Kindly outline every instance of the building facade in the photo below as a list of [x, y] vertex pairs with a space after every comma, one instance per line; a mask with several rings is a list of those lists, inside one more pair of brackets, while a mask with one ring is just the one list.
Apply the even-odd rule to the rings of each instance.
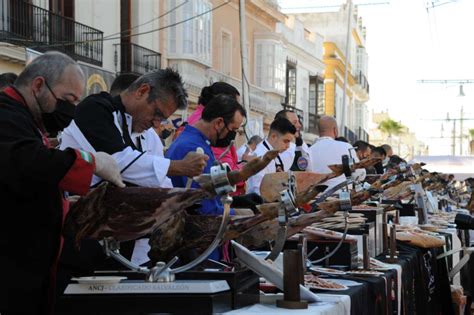
[[281, 35], [281, 39], [283, 43], [286, 62], [285, 77], [285, 101], [282, 107], [296, 111], [301, 118], [305, 132], [304, 135], [306, 141], [312, 143], [318, 133], [317, 125], [319, 116], [325, 113], [324, 92], [324, 82], [323, 75], [325, 67], [323, 60], [323, 39], [321, 35], [317, 33], [309, 31], [300, 20], [293, 16], [287, 16], [284, 23], [277, 23], [276, 33]]
[[[80, 62], [87, 76], [87, 94], [109, 89], [114, 76], [119, 73], [130, 72], [141, 74], [168, 66], [175, 68], [182, 74], [189, 96], [189, 110], [176, 113], [184, 119], [196, 106], [202, 88], [217, 81], [226, 81], [242, 91], [242, 75], [240, 34], [239, 1], [209, 0], [182, 1], [178, 0], [122, 0], [118, 1], [100, 0], [0, 0], [1, 19], [0, 40], [0, 72], [19, 72], [24, 68], [26, 47], [40, 53], [50, 50], [63, 51]], [[243, 80], [249, 87], [250, 110], [247, 129], [252, 134], [265, 135], [276, 112], [284, 108], [295, 110], [303, 121], [306, 141], [312, 142], [318, 133], [317, 126], [318, 118], [324, 114], [334, 115], [341, 121], [342, 85], [345, 66], [343, 33], [346, 9], [324, 15], [312, 14], [285, 15], [281, 12], [276, 0], [247, 0], [245, 8], [246, 31], [247, 75]], [[350, 70], [347, 90], [346, 113], [343, 125], [346, 134], [365, 139], [366, 110], [365, 102], [368, 98], [367, 69], [367, 55], [364, 48], [365, 32], [355, 13], [352, 35]]]
[[[352, 7], [350, 21], [350, 33], [349, 56], [347, 64], [345, 55], [346, 49], [347, 27], [349, 12], [348, 4], [341, 6], [336, 12], [329, 12], [299, 13], [292, 14], [301, 20], [309, 30], [320, 33], [324, 38], [324, 49], [323, 60], [325, 64], [324, 78], [325, 92], [325, 114], [334, 116], [338, 122], [340, 133], [346, 137], [352, 142], [357, 139], [368, 140], [368, 112], [366, 103], [369, 99], [368, 68], [368, 55], [365, 48], [365, 38], [366, 31], [361, 19], [358, 15], [356, 7]], [[344, 81], [346, 66], [348, 70], [347, 80], [344, 94]]]

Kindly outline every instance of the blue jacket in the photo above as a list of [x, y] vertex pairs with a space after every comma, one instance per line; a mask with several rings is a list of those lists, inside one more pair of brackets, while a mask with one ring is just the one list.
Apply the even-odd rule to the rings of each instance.
[[[210, 173], [211, 166], [214, 164], [215, 158], [212, 152], [209, 139], [197, 129], [192, 126], [187, 125], [184, 130], [171, 145], [165, 156], [171, 160], [181, 160], [190, 152], [195, 152], [199, 146], [203, 149], [205, 154], [209, 156], [209, 159], [203, 173]], [[223, 212], [223, 206], [220, 200], [220, 197], [216, 197], [211, 199], [205, 199], [201, 201], [201, 207], [198, 211], [204, 215], [221, 215]], [[188, 177], [182, 176], [171, 176], [170, 178], [174, 187], [185, 187], [188, 179]], [[200, 188], [199, 184], [193, 181], [191, 188]]]

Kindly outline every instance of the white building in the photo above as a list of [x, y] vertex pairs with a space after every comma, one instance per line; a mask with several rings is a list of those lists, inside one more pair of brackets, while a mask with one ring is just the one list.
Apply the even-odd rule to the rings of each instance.
[[276, 33], [280, 34], [284, 45], [286, 58], [286, 71], [285, 107], [291, 109], [295, 109], [302, 118], [307, 142], [312, 142], [318, 133], [317, 128], [317, 121], [319, 116], [324, 113], [324, 89], [323, 74], [325, 66], [323, 60], [323, 37], [319, 34], [312, 32], [305, 28], [304, 24], [294, 16], [287, 17], [284, 23], [278, 23], [276, 27]]
[[345, 109], [342, 108], [344, 91], [343, 86], [346, 63], [346, 44], [349, 9], [348, 5], [342, 5], [337, 11], [331, 12], [296, 13], [287, 15], [295, 16], [302, 21], [308, 30], [321, 34], [324, 38], [324, 54], [323, 59], [326, 65], [324, 76], [326, 93], [325, 102], [326, 114], [335, 116], [342, 132], [352, 142], [355, 138], [366, 139], [368, 127], [368, 110], [366, 104], [369, 98], [368, 71], [368, 55], [365, 48], [365, 37], [366, 31], [362, 23], [362, 18], [358, 16], [357, 8], [353, 7], [350, 21], [351, 25], [350, 47], [348, 52], [349, 58], [349, 70], [346, 91]]

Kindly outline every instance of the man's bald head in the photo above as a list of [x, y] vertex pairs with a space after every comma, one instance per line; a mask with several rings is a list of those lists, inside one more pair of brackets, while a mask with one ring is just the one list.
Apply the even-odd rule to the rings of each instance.
[[322, 116], [319, 120], [318, 127], [320, 136], [332, 137], [333, 139], [337, 137], [338, 136], [337, 123], [334, 117], [330, 116]]

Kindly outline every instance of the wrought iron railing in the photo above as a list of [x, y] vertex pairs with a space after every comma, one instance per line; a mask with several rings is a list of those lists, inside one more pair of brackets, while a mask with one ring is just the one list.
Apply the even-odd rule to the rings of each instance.
[[304, 125], [304, 114], [303, 110], [297, 108], [293, 106], [288, 105], [283, 103], [282, 106], [284, 110], [289, 110], [295, 112], [299, 118], [302, 125]]
[[347, 140], [348, 138], [349, 143], [351, 143], [351, 144], [358, 140], [358, 138], [357, 134], [346, 126], [344, 126], [344, 138], [345, 136]]
[[308, 113], [308, 122], [307, 129], [304, 131], [315, 134], [319, 134], [318, 125], [318, 121], [320, 117], [319, 115], [312, 113]]
[[72, 19], [53, 13], [53, 12], [31, 4], [22, 0], [0, 0], [0, 41], [7, 42], [17, 45], [25, 46], [41, 52], [53, 50], [61, 51], [69, 55], [74, 59], [97, 65], [102, 66], [103, 48], [103, 32], [83, 24], [77, 22]]
[[365, 89], [368, 94], [369, 92], [369, 84], [367, 79], [365, 75], [360, 71], [358, 72], [356, 79], [357, 79], [357, 83], [364, 89]]
[[[125, 73], [135, 73], [140, 75], [160, 69], [161, 65], [161, 54], [157, 52], [147, 48], [131, 43], [127, 44], [115, 44], [115, 64], [118, 72]], [[119, 54], [120, 56], [120, 62], [119, 59]]]

